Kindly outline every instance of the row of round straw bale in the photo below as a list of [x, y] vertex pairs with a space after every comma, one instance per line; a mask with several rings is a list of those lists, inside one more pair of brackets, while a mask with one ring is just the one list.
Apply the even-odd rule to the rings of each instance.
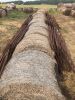
[[[54, 58], [54, 54], [50, 47], [49, 42], [48, 36], [49, 34], [47, 29], [48, 29], [47, 25], [45, 22], [45, 17], [44, 12], [38, 11], [39, 12], [34, 15], [32, 20], [29, 24], [29, 29], [26, 33], [26, 34], [22, 40], [17, 46], [11, 59], [8, 63], [1, 78], [0, 87], [0, 94], [3, 98], [5, 100], [18, 100], [22, 99], [29, 100], [50, 100], [51, 97], [51, 100], [65, 100], [65, 98], [62, 94], [57, 82], [55, 71], [55, 67], [56, 63]], [[41, 13], [41, 17], [40, 15]]]
[[[0, 17], [4, 17], [8, 15], [8, 13], [11, 13], [9, 12], [15, 9], [10, 8], [4, 8], [6, 9], [2, 8], [0, 10]], [[22, 11], [26, 13], [32, 13], [37, 11], [37, 8], [17, 8], [14, 10], [21, 11]]]
[[26, 8], [27, 7], [23, 8], [16, 8], [16, 5], [13, 3], [9, 3], [11, 4], [7, 4], [5, 8], [0, 8], [0, 17], [4, 17], [5, 16], [9, 13], [10, 13], [10, 11], [16, 10], [16, 11], [28, 13], [32, 13], [37, 11], [39, 9], [37, 8], [28, 7]]
[[14, 9], [18, 11], [22, 11], [26, 13], [31, 13], [37, 11], [37, 8], [27, 7], [22, 8], [24, 7], [21, 8], [17, 8], [16, 5], [17, 4], [12, 3], [8, 4], [7, 4], [5, 8], [9, 11], [14, 10]]
[[26, 7], [24, 8], [16, 8], [17, 11], [22, 11], [26, 13], [32, 13], [37, 11], [39, 9], [30, 7]]
[[75, 17], [75, 3], [61, 3], [57, 5], [58, 11], [61, 11], [64, 15], [69, 16]]
[[11, 4], [7, 4], [5, 8], [2, 8], [1, 6], [0, 11], [0, 17], [5, 17], [8, 13], [10, 11], [14, 9], [16, 9], [16, 5], [13, 3], [9, 3]]
[[61, 7], [72, 8], [70, 9], [75, 10], [75, 3], [60, 3], [56, 6], [59, 8]]
[[18, 11], [22, 11], [26, 13], [30, 13], [38, 11], [37, 10], [37, 8], [27, 7], [17, 8], [15, 4], [13, 3], [9, 3], [11, 4], [7, 4], [5, 8], [8, 10], [6, 11], [9, 11], [14, 10], [14, 9]]

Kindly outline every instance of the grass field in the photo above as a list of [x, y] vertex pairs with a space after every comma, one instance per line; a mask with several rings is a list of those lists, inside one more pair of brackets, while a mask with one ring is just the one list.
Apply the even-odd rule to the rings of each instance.
[[41, 5], [17, 5], [17, 7], [27, 7], [40, 8], [47, 8], [45, 9], [55, 8], [58, 6], [54, 5], [49, 5], [43, 4]]
[[[40, 4], [42, 5], [17, 5], [17, 8], [25, 7], [29, 7], [38, 8], [46, 8], [47, 9], [52, 8], [56, 8], [58, 6], [54, 5]], [[1, 7], [5, 8], [6, 4], [0, 4], [0, 8]]]

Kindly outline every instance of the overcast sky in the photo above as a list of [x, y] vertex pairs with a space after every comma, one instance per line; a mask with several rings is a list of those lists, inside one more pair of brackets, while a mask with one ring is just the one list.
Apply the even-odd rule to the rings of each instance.
[[[4, 2], [11, 1], [18, 1], [16, 0], [0, 0], [0, 2]], [[34, 0], [21, 0], [24, 1], [36, 1]]]

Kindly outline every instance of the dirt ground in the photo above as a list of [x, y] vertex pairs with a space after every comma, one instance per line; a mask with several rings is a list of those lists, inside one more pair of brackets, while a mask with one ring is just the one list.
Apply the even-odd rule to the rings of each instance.
[[[75, 65], [75, 19], [71, 17], [66, 16], [59, 14], [61, 15], [56, 15], [55, 17], [61, 29], [62, 36], [64, 37], [68, 50], [70, 51], [71, 57]], [[63, 74], [64, 78], [62, 82], [60, 83], [63, 88], [63, 90], [67, 90], [64, 92], [67, 92], [70, 99], [71, 100], [72, 97], [72, 100], [75, 100], [75, 73], [71, 71], [70, 72], [66, 71], [63, 71]]]

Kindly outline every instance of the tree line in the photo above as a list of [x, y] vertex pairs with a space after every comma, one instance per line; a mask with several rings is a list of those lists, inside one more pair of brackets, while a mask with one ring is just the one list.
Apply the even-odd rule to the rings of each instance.
[[[30, 1], [24, 2], [21, 0], [16, 0], [18, 1], [14, 0], [16, 1], [10, 1], [16, 4], [26, 4], [24, 5], [30, 4], [28, 5], [33, 4], [57, 4], [62, 2], [63, 3], [75, 3], [75, 0], [40, 0]], [[11, 2], [6, 2], [9, 3]]]

